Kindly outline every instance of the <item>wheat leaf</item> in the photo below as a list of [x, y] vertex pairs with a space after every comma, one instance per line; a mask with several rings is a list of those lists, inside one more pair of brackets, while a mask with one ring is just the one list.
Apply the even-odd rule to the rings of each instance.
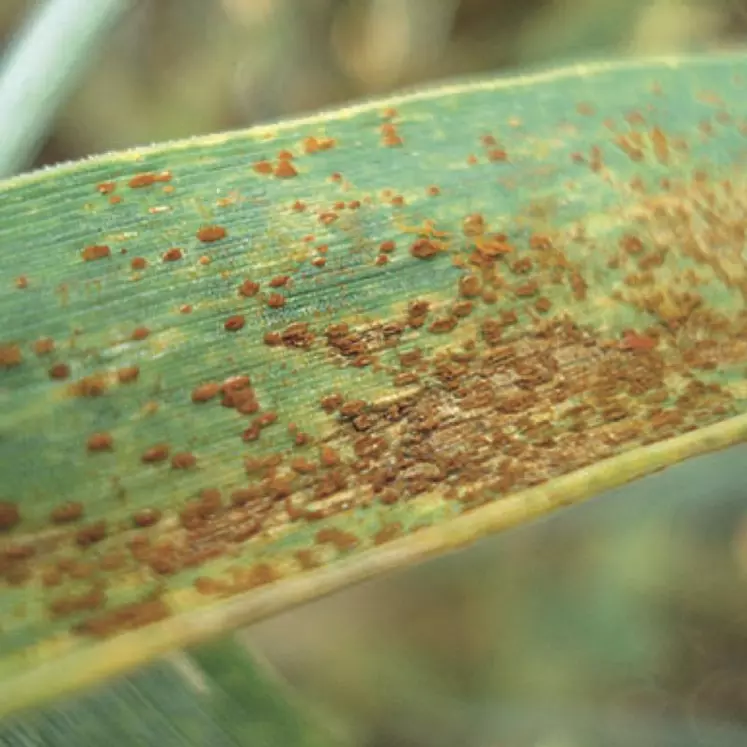
[[512, 78], [448, 86], [276, 125], [108, 155], [12, 179], [0, 185], [0, 433], [2, 554], [0, 558], [0, 714], [27, 707], [313, 597], [584, 499], [687, 458], [741, 441], [747, 433], [747, 272], [744, 251], [745, 57], [737, 55], [586, 65]]

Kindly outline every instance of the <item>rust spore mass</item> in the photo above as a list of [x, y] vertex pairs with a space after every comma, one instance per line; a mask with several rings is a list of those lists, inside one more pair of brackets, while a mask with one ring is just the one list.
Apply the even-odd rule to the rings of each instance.
[[130, 383], [136, 381], [139, 376], [140, 371], [138, 366], [128, 366], [122, 368], [117, 371], [117, 378], [119, 383], [122, 384]]
[[141, 462], [149, 464], [155, 464], [167, 460], [170, 453], [170, 447], [166, 444], [157, 444], [147, 449], [141, 456]]
[[132, 520], [135, 526], [143, 528], [155, 525], [160, 519], [162, 514], [159, 509], [151, 508], [146, 508], [136, 511], [132, 516]]
[[193, 390], [191, 394], [191, 398], [194, 403], [204, 403], [216, 397], [221, 390], [221, 385], [215, 382], [209, 382], [200, 385]]
[[[48, 371], [49, 378], [60, 380], [69, 378], [71, 371], [69, 365], [60, 362], [51, 366]], [[20, 362], [20, 358], [19, 356], [18, 362]]]
[[175, 247], [167, 250], [162, 256], [163, 262], [173, 262], [182, 259], [183, 254], [181, 249]]
[[111, 451], [114, 446], [114, 440], [110, 433], [100, 432], [91, 435], [87, 441], [87, 448], [90, 453]]
[[430, 239], [422, 238], [415, 240], [409, 249], [413, 257], [420, 259], [430, 259], [436, 256], [441, 250], [438, 244]]
[[239, 295], [249, 298], [253, 297], [259, 292], [260, 288], [260, 284], [253, 281], [246, 279], [239, 287]]
[[20, 365], [22, 363], [23, 357], [20, 346], [14, 343], [0, 343], [0, 368], [13, 368]]
[[57, 524], [62, 524], [76, 521], [82, 518], [84, 512], [83, 505], [79, 502], [68, 502], [53, 509], [50, 515], [50, 522]]
[[111, 251], [109, 246], [105, 245], [88, 245], [81, 253], [82, 259], [85, 261], [93, 261], [111, 257]]
[[225, 227], [217, 225], [212, 225], [208, 226], [205, 226], [199, 229], [197, 233], [197, 239], [202, 242], [206, 243], [210, 243], [218, 241], [226, 237], [227, 235], [227, 231]]
[[224, 323], [224, 327], [226, 331], [232, 332], [236, 332], [242, 329], [245, 325], [245, 317], [242, 315], [231, 315]]
[[0, 501], [0, 531], [6, 531], [12, 529], [20, 522], [21, 518], [20, 511], [16, 503], [8, 501]]
[[100, 520], [79, 529], [75, 537], [76, 542], [79, 547], [84, 548], [100, 542], [105, 539], [107, 532], [107, 526], [105, 520]]
[[185, 470], [195, 467], [197, 463], [197, 459], [195, 455], [190, 452], [178, 452], [173, 455], [171, 459], [171, 465], [173, 469]]
[[289, 179], [297, 176], [298, 172], [290, 161], [290, 160], [280, 159], [274, 169], [274, 177], [282, 179]]
[[281, 308], [285, 305], [286, 301], [285, 297], [279, 293], [270, 293], [267, 298], [267, 305], [271, 308], [277, 309]]

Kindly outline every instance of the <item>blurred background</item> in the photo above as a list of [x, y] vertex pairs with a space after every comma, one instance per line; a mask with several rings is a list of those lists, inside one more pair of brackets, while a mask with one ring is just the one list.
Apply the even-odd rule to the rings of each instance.
[[[302, 697], [340, 725], [355, 744], [370, 747], [649, 747], [728, 747], [747, 744], [747, 503], [743, 477], [746, 446], [677, 467], [573, 510], [482, 543], [471, 549], [352, 589], [254, 626], [241, 635], [281, 673]], [[120, 16], [76, 80], [26, 168], [77, 158], [106, 150], [240, 127], [451, 77], [473, 76], [578, 58], [701, 50], [742, 44], [747, 30], [747, 1], [726, 0], [134, 0]], [[34, 3], [22, 0], [0, 1], [0, 49], [8, 45]]]

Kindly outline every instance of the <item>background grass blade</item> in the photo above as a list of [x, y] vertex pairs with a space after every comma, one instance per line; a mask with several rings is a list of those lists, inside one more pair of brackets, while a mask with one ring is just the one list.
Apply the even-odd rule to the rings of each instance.
[[262, 745], [292, 745], [296, 747], [326, 747], [341, 743], [339, 737], [324, 727], [299, 704], [292, 702], [282, 686], [272, 678], [242, 645], [227, 637], [217, 643], [206, 644], [186, 654], [181, 653], [155, 663], [126, 677], [118, 678], [96, 691], [57, 703], [45, 709], [4, 722], [0, 729], [0, 744], [60, 747], [73, 743], [82, 747], [94, 747], [103, 743], [113, 745], [174, 746], [255, 747]]
[[41, 3], [0, 63], [0, 177], [7, 176], [28, 167], [58, 110], [74, 88], [83, 70], [90, 65], [97, 47], [102, 44], [107, 32], [132, 4], [131, 0], [103, 0], [93, 3], [82, 0], [51, 0]]
[[73, 689], [284, 607], [575, 502], [698, 454], [741, 441], [747, 433], [747, 272], [743, 256], [745, 57], [735, 56], [602, 64], [438, 89], [277, 125], [110, 155], [8, 180], [0, 188], [0, 316], [5, 324], [0, 351], [0, 461], [3, 471], [0, 636], [0, 714]]

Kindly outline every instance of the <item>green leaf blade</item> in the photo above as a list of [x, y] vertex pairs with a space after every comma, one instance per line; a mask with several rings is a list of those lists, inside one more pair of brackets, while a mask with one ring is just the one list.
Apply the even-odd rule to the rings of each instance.
[[[687, 457], [741, 440], [745, 436], [746, 290], [742, 219], [745, 107], [742, 55], [687, 60], [596, 65], [436, 90], [298, 121], [103, 157], [13, 179], [0, 186], [0, 316], [6, 322], [0, 349], [0, 461], [3, 465], [0, 626], [0, 712], [76, 686], [313, 596], [584, 498]], [[235, 376], [250, 377], [241, 394], [217, 392], [205, 402], [192, 401]], [[283, 150], [291, 151], [295, 177], [283, 178]], [[56, 666], [69, 678], [43, 685]], [[246, 280], [260, 284], [259, 293], [239, 292]], [[264, 160], [281, 174], [260, 174]]]

